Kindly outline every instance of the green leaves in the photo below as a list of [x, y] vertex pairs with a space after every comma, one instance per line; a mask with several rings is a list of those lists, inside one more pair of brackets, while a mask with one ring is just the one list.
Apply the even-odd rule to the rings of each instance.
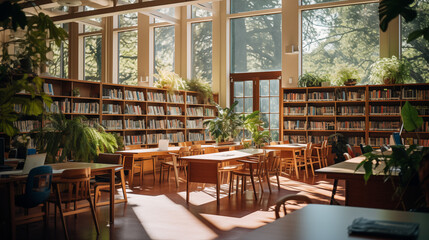
[[418, 39], [419, 37], [423, 36], [425, 40], [429, 41], [429, 27], [427, 27], [420, 30], [416, 30], [410, 33], [407, 39], [407, 43], [409, 43], [414, 40]]
[[417, 109], [413, 106], [407, 101], [404, 105], [401, 110], [401, 116], [404, 127], [406, 131], [411, 132], [421, 127], [423, 123], [423, 118], [419, 117]]
[[12, 29], [15, 31], [17, 30], [18, 26], [22, 29], [24, 29], [27, 24], [27, 19], [19, 4], [17, 2], [7, 1], [3, 1], [0, 5], [0, 26], [4, 29]]
[[406, 22], [409, 22], [415, 19], [417, 15], [416, 11], [410, 7], [415, 1], [416, 0], [381, 0], [379, 6], [379, 11], [380, 29], [384, 32], [387, 30], [389, 22], [395, 18], [399, 15], [400, 15], [404, 18]]

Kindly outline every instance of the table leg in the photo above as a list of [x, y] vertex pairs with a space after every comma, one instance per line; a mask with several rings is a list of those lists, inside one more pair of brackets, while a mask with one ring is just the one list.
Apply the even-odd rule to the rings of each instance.
[[217, 170], [216, 178], [217, 176], [216, 183], [216, 188], [217, 200], [217, 204], [219, 207], [220, 203], [220, 179], [219, 164], [218, 164], [217, 168], [216, 172]]
[[293, 153], [293, 158], [295, 169], [297, 179], [299, 179], [299, 174], [297, 164], [296, 156], [295, 151], [291, 152]]
[[115, 184], [115, 169], [111, 169], [110, 174], [110, 223], [113, 224], [114, 222], [114, 208], [115, 204], [114, 202]]
[[16, 239], [16, 233], [15, 214], [15, 193], [14, 184], [15, 183], [11, 182], [9, 184], [9, 191], [10, 217], [10, 236], [12, 240]]
[[177, 156], [174, 155], [172, 156], [173, 160], [173, 165], [175, 178], [176, 184], [176, 188], [179, 188], [179, 179], [178, 175], [177, 162]]
[[187, 180], [186, 187], [186, 203], [189, 204], [189, 188], [191, 172], [191, 166], [190, 168], [191, 162], [188, 162]]

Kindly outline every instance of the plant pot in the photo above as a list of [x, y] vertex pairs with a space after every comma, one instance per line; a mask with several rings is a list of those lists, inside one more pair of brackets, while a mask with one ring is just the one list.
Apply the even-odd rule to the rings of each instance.
[[348, 79], [348, 81], [344, 82], [344, 85], [347, 86], [352, 86], [356, 85], [357, 81], [356, 79]]

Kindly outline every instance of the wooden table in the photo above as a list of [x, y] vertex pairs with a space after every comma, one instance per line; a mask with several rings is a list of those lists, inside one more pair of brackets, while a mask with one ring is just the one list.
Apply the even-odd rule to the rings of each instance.
[[[53, 174], [53, 177], [60, 177], [61, 174], [59, 170], [73, 169], [82, 168], [91, 168], [91, 176], [106, 174], [110, 175], [110, 223], [113, 224], [114, 222], [114, 207], [115, 177], [115, 173], [118, 169], [122, 168], [122, 165], [112, 164], [89, 163], [73, 162], [64, 163], [46, 164], [54, 168], [52, 169], [59, 172]], [[0, 185], [5, 185], [8, 187], [10, 208], [9, 206], [10, 232], [11, 239], [15, 239], [16, 234], [15, 233], [16, 229], [15, 222], [15, 186], [19, 183], [25, 183], [27, 179], [27, 175], [21, 175], [17, 176], [12, 176], [8, 178], [0, 178]]]
[[355, 218], [363, 217], [368, 219], [420, 223], [418, 240], [429, 239], [429, 214], [423, 213], [408, 212], [388, 210], [353, 207], [348, 207], [333, 205], [329, 205], [309, 204], [309, 205], [286, 216], [244, 235], [239, 239], [253, 240], [267, 239], [274, 240], [282, 240], [323, 239], [335, 240], [352, 239], [381, 239], [379, 238], [371, 238], [355, 235], [349, 236], [347, 228], [352, 223]]
[[233, 144], [227, 144], [223, 145], [213, 144], [212, 145], [208, 144], [201, 145], [202, 148], [205, 148], [214, 147], [214, 148], [219, 150], [220, 151], [229, 151], [230, 146], [231, 147], [239, 146], [242, 144], [238, 142], [234, 142]]
[[299, 173], [297, 165], [296, 156], [297, 155], [296, 152], [300, 152], [306, 148], [308, 146], [305, 144], [282, 144], [278, 145], [272, 145], [264, 146], [264, 149], [269, 149], [280, 150], [281, 152], [281, 158], [291, 158], [293, 159], [295, 170], [296, 176], [299, 180]]
[[317, 173], [326, 174], [327, 178], [334, 179], [345, 180], [345, 205], [350, 206], [375, 208], [390, 209], [396, 209], [398, 205], [398, 200], [392, 198], [394, 190], [390, 182], [384, 183], [384, 176], [382, 172], [383, 166], [381, 165], [377, 167], [378, 172], [376, 171], [370, 178], [366, 185], [363, 177], [365, 172], [362, 167], [355, 172], [357, 165], [366, 158], [363, 156], [359, 156], [349, 160], [316, 170]]
[[208, 154], [182, 157], [179, 159], [188, 161], [187, 183], [186, 198], [187, 203], [189, 203], [189, 184], [192, 182], [203, 183], [216, 184], [217, 203], [219, 206], [220, 200], [220, 177], [219, 168], [221, 167], [221, 163], [224, 162], [234, 160], [244, 159], [248, 157], [260, 155], [265, 153], [267, 151], [260, 149], [243, 149], [241, 150], [230, 151]]

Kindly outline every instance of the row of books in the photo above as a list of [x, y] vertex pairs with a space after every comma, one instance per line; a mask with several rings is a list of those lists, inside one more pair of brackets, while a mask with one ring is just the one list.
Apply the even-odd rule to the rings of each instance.
[[308, 101], [334, 101], [335, 98], [334, 93], [335, 92], [313, 92], [308, 94]]
[[374, 146], [381, 146], [386, 144], [386, 145], [390, 144], [390, 137], [370, 137], [369, 140], [369, 145]]
[[323, 142], [323, 141], [328, 139], [328, 136], [310, 136], [310, 142], [317, 144]]
[[399, 115], [401, 111], [401, 107], [399, 106], [371, 106], [371, 112], [370, 110], [371, 115]]
[[348, 144], [352, 145], [353, 146], [359, 146], [361, 144], [365, 144], [365, 140], [364, 137], [347, 137], [347, 140]]
[[206, 130], [204, 134], [205, 135], [205, 139], [206, 141], [210, 141], [214, 140], [212, 136], [209, 131]]
[[190, 132], [188, 134], [188, 141], [201, 141], [205, 140], [204, 138], [204, 134], [200, 133]]
[[189, 128], [203, 128], [203, 119], [195, 119], [191, 120], [186, 120], [186, 127]]
[[337, 122], [337, 130], [358, 130], [365, 131], [365, 121], [346, 121], [342, 122]]
[[124, 136], [124, 139], [125, 145], [133, 145], [142, 144], [146, 144], [146, 135], [142, 134], [144, 135], [128, 135]]
[[338, 115], [365, 115], [365, 106], [341, 106], [339, 107], [338, 108]]
[[99, 107], [99, 103], [93, 103], [95, 102], [90, 103], [86, 102], [88, 103], [73, 103], [73, 113], [77, 113], [94, 114], [98, 114], [100, 111]]
[[429, 98], [429, 89], [415, 89], [403, 88], [402, 91], [402, 98], [405, 100], [428, 100]]
[[423, 122], [423, 123], [422, 127], [417, 130], [417, 131], [424, 132], [429, 132], [429, 122], [427, 121]]
[[160, 92], [147, 92], [147, 97], [148, 101], [157, 102], [165, 102], [165, 94]]
[[148, 106], [148, 115], [165, 115], [163, 106]]
[[203, 109], [202, 107], [189, 107], [185, 110], [187, 111], [187, 115], [190, 116], [204, 116]]
[[305, 106], [301, 107], [285, 107], [284, 110], [284, 115], [286, 116], [290, 115], [291, 116], [305, 116], [307, 112], [307, 107]]
[[185, 136], [183, 132], [179, 132], [175, 133], [167, 133], [166, 136], [168, 140], [169, 138], [169, 142], [172, 143], [185, 142]]
[[295, 102], [306, 101], [306, 93], [286, 93], [284, 96], [284, 101], [290, 101]]
[[118, 104], [103, 104], [103, 106], [102, 113], [105, 114], [122, 114], [122, 109], [120, 105]]
[[123, 94], [121, 89], [117, 89], [115, 88], [113, 89], [103, 88], [102, 93], [102, 98], [105, 99], [118, 99], [122, 100], [123, 98]]
[[215, 112], [214, 109], [209, 108], [205, 108], [204, 111], [204, 116], [210, 117], [214, 117], [215, 116]]
[[49, 106], [44, 103], [44, 107], [46, 112], [49, 113], [70, 113], [71, 110], [70, 105], [70, 101], [66, 99], [63, 101], [53, 101], [51, 105]]
[[124, 119], [125, 129], [145, 129], [145, 120], [138, 120], [128, 119]]
[[52, 84], [48, 83], [43, 83], [43, 90], [45, 94], [50, 95], [54, 95], [54, 90]]
[[401, 123], [398, 121], [370, 121], [369, 124], [369, 130], [376, 131], [399, 131], [401, 126]]
[[335, 129], [335, 125], [334, 122], [325, 122], [327, 121], [321, 122], [316, 122], [310, 121], [309, 124], [309, 130], [333, 130]]
[[365, 100], [365, 91], [347, 91], [343, 90], [338, 92], [337, 93], [337, 101], [361, 101]]
[[392, 89], [384, 89], [382, 90], [373, 90], [369, 92], [370, 96], [370, 100], [399, 100], [400, 98], [400, 91]]
[[415, 144], [426, 147], [429, 147], [429, 139], [420, 139], [408, 138], [403, 141], [406, 145], [410, 145]]
[[302, 135], [284, 135], [284, 140], [288, 140], [291, 143], [304, 143], [308, 142], [306, 140], [306, 136]]
[[182, 109], [180, 107], [174, 106], [167, 106], [167, 115], [182, 115]]
[[99, 118], [91, 118], [87, 119], [83, 119], [82, 122], [84, 124], [91, 127], [95, 127], [99, 125], [100, 121], [99, 122]]
[[308, 109], [308, 115], [335, 115], [335, 108], [332, 106], [325, 106], [321, 107], [315, 106], [310, 106]]
[[167, 128], [166, 121], [164, 120], [149, 119], [148, 122], [148, 129], [157, 129], [162, 130]]
[[152, 134], [147, 134], [147, 143], [150, 144], [158, 144], [159, 140], [163, 139], [167, 139], [167, 138], [166, 134], [162, 133], [154, 133]]
[[305, 130], [307, 125], [305, 120], [297, 120], [295, 121], [284, 121], [284, 129], [293, 130]]
[[102, 120], [102, 125], [108, 130], [119, 130], [123, 129], [123, 125], [122, 120]]
[[144, 114], [144, 113], [139, 105], [130, 105], [126, 104], [125, 107], [124, 112], [125, 114], [140, 115]]
[[167, 100], [168, 102], [179, 103], [184, 103], [184, 96], [179, 94], [167, 94]]
[[186, 98], [186, 102], [189, 104], [199, 104], [197, 96], [193, 95], [187, 95]]
[[177, 119], [167, 119], [166, 121], [167, 129], [175, 129], [184, 128], [184, 126], [183, 122]]
[[419, 115], [429, 115], [429, 106], [416, 106], [417, 112], [418, 110]]
[[125, 100], [130, 100], [141, 101], [145, 101], [144, 93], [140, 91], [135, 91], [125, 90]]
[[41, 122], [37, 120], [19, 120], [21, 121], [17, 121], [13, 122], [14, 127], [15, 127], [21, 132], [29, 132], [40, 128], [41, 126]]

